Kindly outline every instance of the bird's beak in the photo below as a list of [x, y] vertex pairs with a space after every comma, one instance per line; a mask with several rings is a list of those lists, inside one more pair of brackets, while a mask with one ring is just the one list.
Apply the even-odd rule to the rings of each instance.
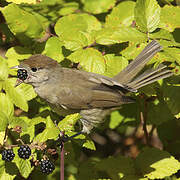
[[[23, 84], [23, 81], [21, 79], [17, 78], [15, 85], [15, 87], [19, 86], [22, 82]], [[19, 66], [14, 66], [9, 69], [19, 69]]]

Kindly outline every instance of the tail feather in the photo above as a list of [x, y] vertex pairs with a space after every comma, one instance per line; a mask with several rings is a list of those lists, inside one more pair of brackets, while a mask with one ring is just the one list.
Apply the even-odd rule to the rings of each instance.
[[115, 80], [122, 84], [127, 84], [127, 83], [132, 81], [136, 75], [140, 72], [149, 60], [158, 52], [162, 49], [162, 48], [158, 42], [154, 40], [152, 42], [147, 45], [144, 49], [129, 65], [117, 75], [114, 77], [114, 81]]
[[151, 69], [146, 71], [140, 75], [138, 77], [137, 75], [144, 67], [149, 60], [158, 52], [162, 49], [162, 48], [158, 42], [154, 40], [152, 42], [148, 44], [140, 54], [122, 71], [117, 75], [114, 78], [117, 82], [125, 85], [131, 88], [136, 90], [144, 86], [152, 83], [160, 79], [163, 79], [173, 75], [173, 73], [169, 70], [168, 70], [166, 66], [162, 65], [155, 69]]
[[138, 89], [142, 87], [152, 83], [158, 80], [166, 78], [172, 76], [173, 74], [170, 70], [164, 69], [164, 70], [160, 72], [156, 72], [155, 74], [151, 75], [148, 76], [148, 77], [140, 79], [137, 81], [135, 79], [135, 83], [133, 80], [132, 83], [128, 83], [128, 86], [132, 88], [137, 90]]

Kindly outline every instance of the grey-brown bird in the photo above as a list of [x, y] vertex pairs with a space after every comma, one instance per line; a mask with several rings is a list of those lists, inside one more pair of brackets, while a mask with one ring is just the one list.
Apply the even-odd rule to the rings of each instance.
[[18, 78], [23, 82], [32, 85], [36, 93], [43, 99], [47, 101], [54, 111], [61, 115], [67, 115], [78, 111], [82, 117], [81, 121], [83, 125], [82, 133], [89, 133], [92, 128], [103, 121], [104, 117], [112, 111], [112, 110], [117, 109], [123, 104], [133, 103], [135, 101], [129, 96], [125, 96], [129, 92], [136, 92], [140, 88], [156, 81], [173, 75], [174, 74], [163, 65], [161, 65], [156, 69], [150, 69], [139, 75], [139, 73], [145, 65], [156, 53], [162, 49], [158, 42], [153, 40], [152, 42], [148, 44], [140, 54], [122, 71], [113, 78], [111, 78], [101, 75], [89, 72], [82, 71], [75, 69], [61, 67], [58, 62], [44, 55], [34, 55], [27, 59], [21, 62], [19, 66], [17, 66], [18, 70]]

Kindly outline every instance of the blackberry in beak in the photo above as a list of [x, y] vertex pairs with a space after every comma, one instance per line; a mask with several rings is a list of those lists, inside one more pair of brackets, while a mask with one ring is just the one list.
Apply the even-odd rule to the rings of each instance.
[[18, 69], [17, 73], [17, 77], [21, 80], [23, 80], [23, 81], [27, 79], [28, 75], [26, 70], [24, 69]]

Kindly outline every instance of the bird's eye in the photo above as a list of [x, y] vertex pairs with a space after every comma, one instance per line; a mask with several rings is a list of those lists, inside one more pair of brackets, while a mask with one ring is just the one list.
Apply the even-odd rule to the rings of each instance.
[[33, 71], [34, 72], [38, 71], [37, 70], [37, 68], [34, 67], [30, 69]]

